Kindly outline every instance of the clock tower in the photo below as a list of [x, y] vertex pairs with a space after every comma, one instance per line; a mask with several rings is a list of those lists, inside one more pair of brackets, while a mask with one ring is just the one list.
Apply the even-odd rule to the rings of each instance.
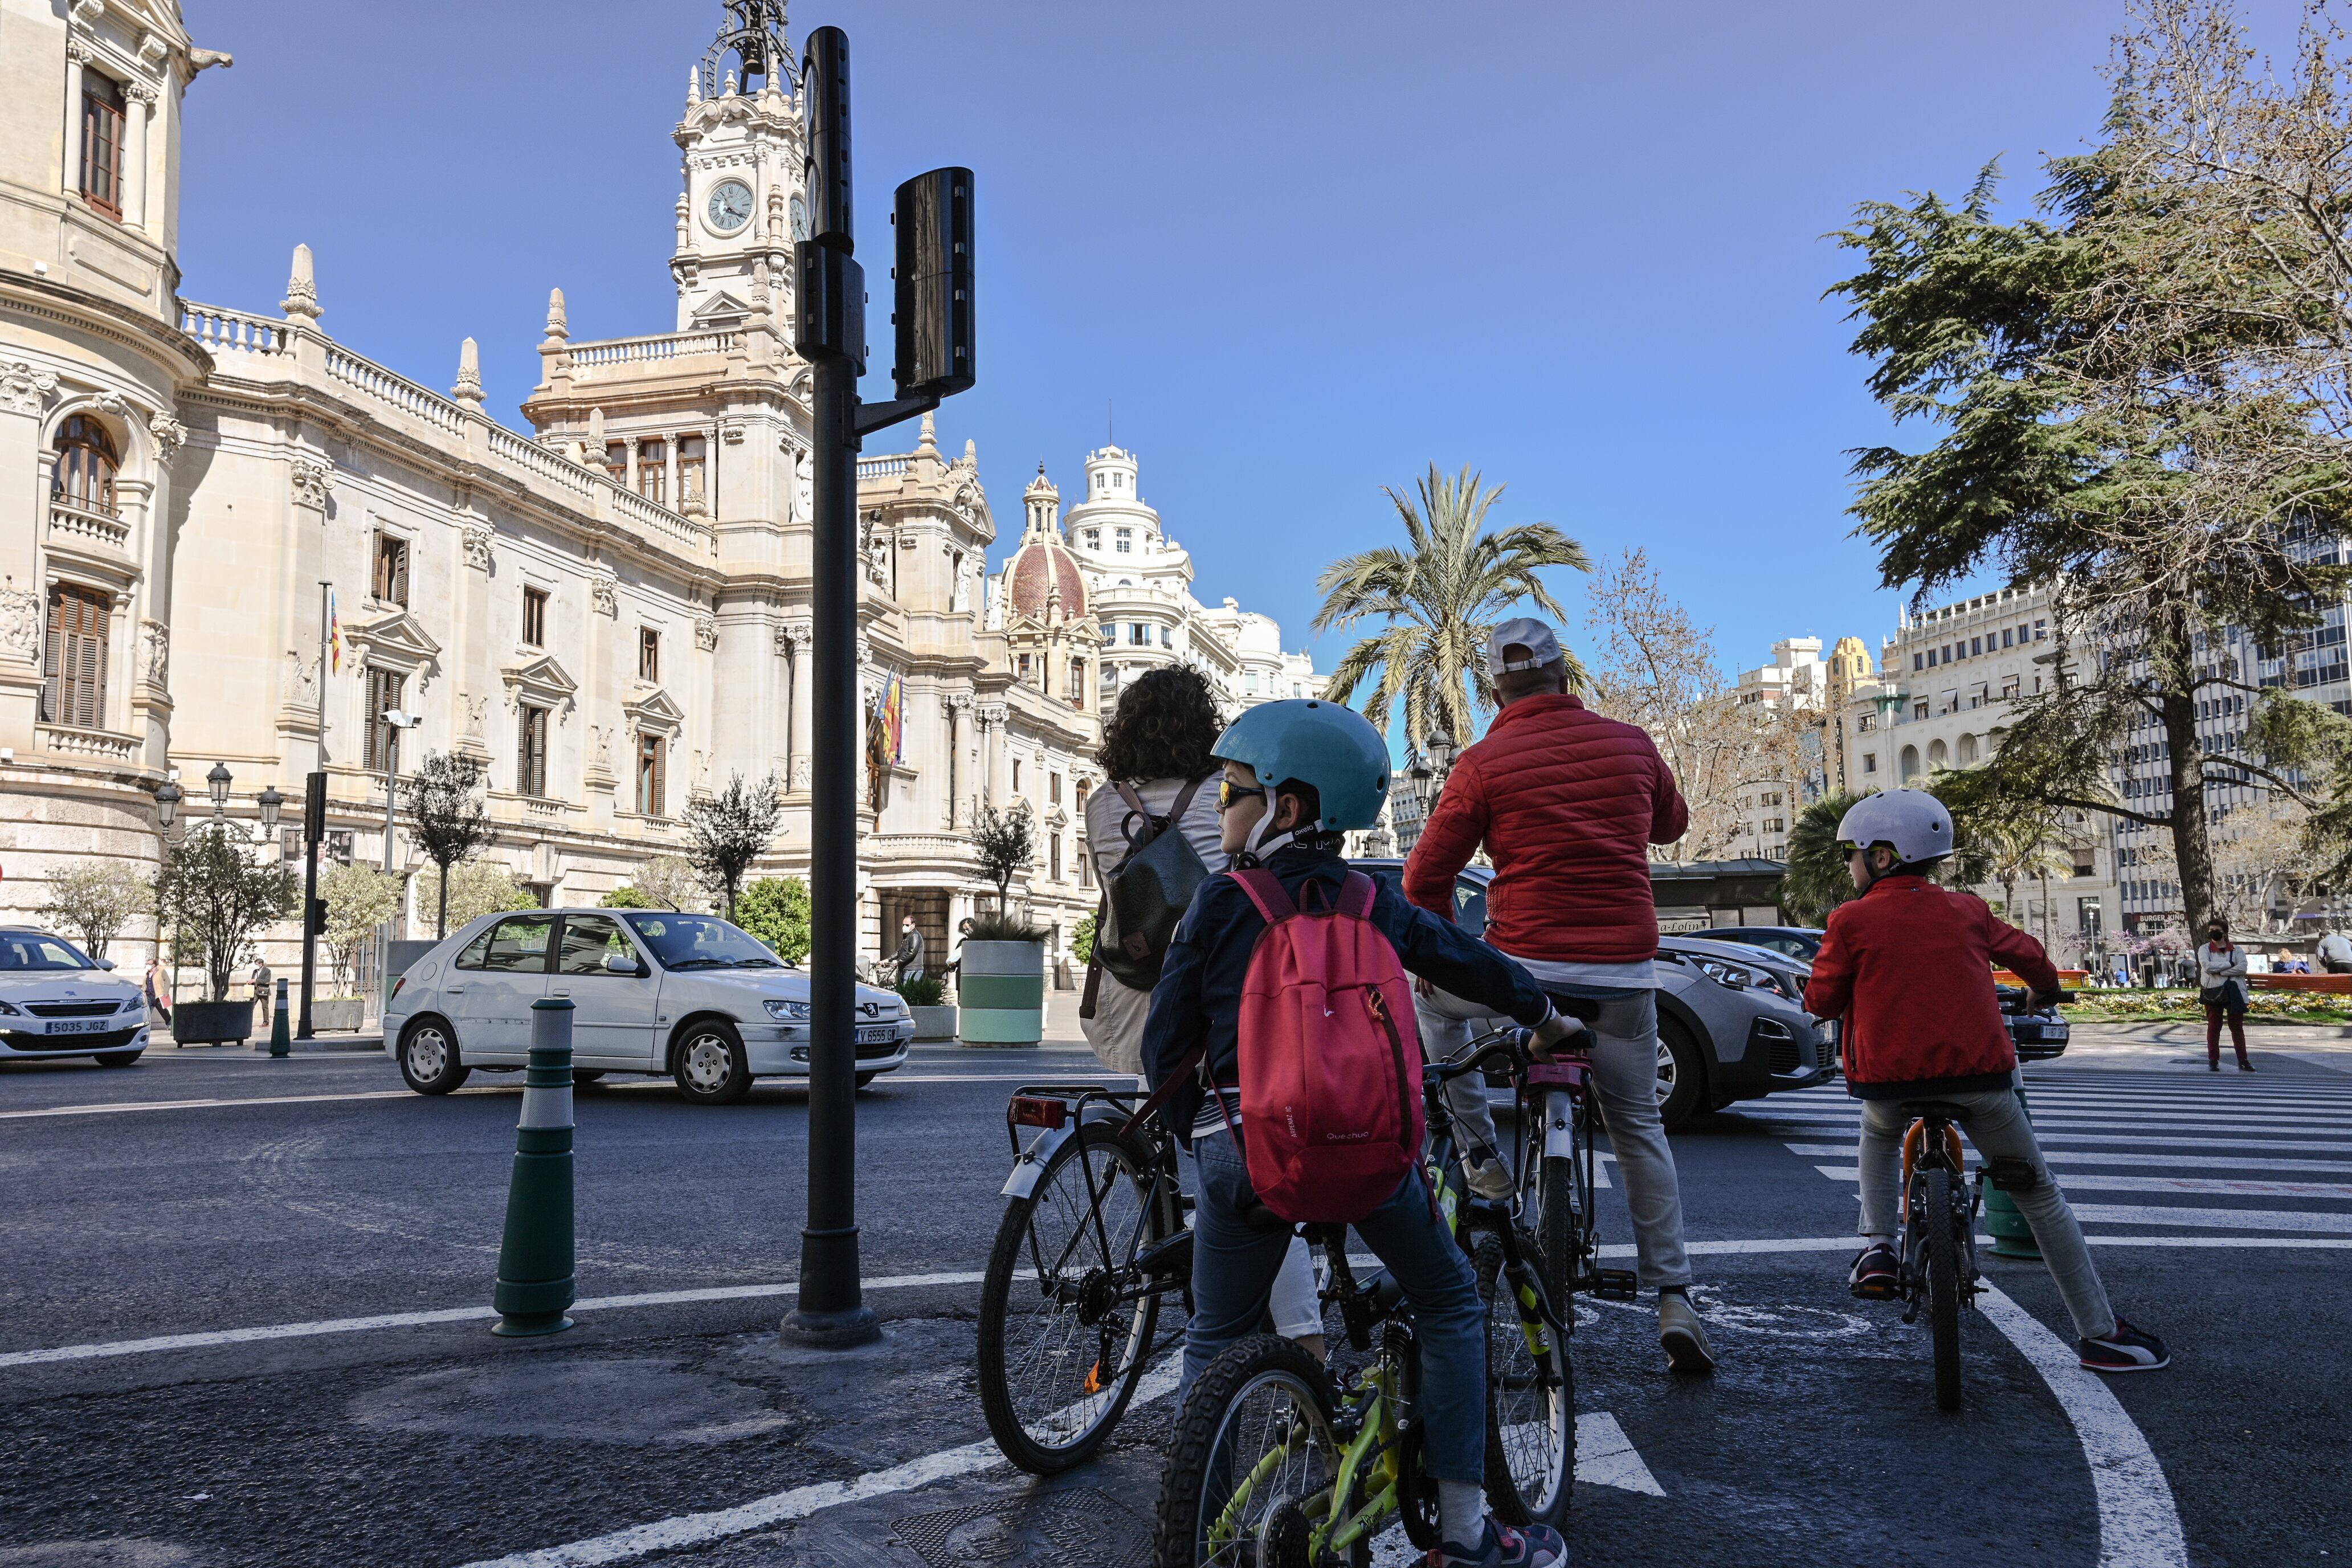
[[762, 302], [781, 320], [790, 308], [793, 243], [808, 233], [803, 179], [803, 130], [796, 69], [788, 39], [783, 0], [726, 0], [727, 17], [714, 43], [690, 74], [687, 107], [674, 134], [682, 153], [682, 191], [676, 206], [676, 247], [671, 265], [677, 289], [678, 331], [735, 329]]

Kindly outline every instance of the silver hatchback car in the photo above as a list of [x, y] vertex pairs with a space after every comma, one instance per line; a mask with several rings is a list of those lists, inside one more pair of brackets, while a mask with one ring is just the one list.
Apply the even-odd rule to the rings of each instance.
[[[740, 1100], [757, 1076], [806, 1076], [810, 1047], [808, 978], [747, 932], [717, 917], [665, 910], [567, 909], [503, 913], [477, 919], [414, 963], [397, 983], [384, 1017], [385, 1047], [412, 1089], [443, 1095], [460, 1086], [473, 1068], [509, 1069], [525, 1066], [534, 1002], [553, 995], [572, 1000], [574, 1076], [584, 1082], [616, 1072], [672, 1076], [688, 1101], [715, 1106]], [[860, 1088], [905, 1063], [915, 1028], [910, 1013], [896, 993], [861, 986], [856, 992], [856, 1082]]]

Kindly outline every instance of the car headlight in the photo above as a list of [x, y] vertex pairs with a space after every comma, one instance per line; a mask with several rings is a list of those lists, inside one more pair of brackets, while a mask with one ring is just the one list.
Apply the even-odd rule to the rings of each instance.
[[118, 1011], [129, 1011], [144, 1006], [144, 1000], [142, 996], [134, 995], [123, 1001], [119, 1006]]
[[762, 1003], [771, 1018], [789, 1022], [806, 1022], [810, 1016], [810, 1004], [806, 1002], [768, 999]]
[[0, 1016], [24, 1016], [21, 1009], [4, 1000], [0, 1000]]
[[1744, 966], [1717, 958], [1702, 958], [1697, 961], [1697, 968], [1718, 984], [1733, 989], [1766, 984], [1766, 977]]

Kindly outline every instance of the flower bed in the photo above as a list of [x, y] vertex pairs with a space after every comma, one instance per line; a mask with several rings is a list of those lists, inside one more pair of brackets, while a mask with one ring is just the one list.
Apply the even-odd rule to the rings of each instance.
[[[2081, 999], [2060, 1009], [2072, 1022], [2203, 1022], [2203, 1009], [2194, 990], [2146, 991], [2116, 990], [2077, 993]], [[2311, 993], [2256, 991], [2250, 998], [2248, 1016], [2252, 1019], [2302, 1024], [2340, 1024], [2352, 1022], [2352, 1011], [2344, 1000]]]

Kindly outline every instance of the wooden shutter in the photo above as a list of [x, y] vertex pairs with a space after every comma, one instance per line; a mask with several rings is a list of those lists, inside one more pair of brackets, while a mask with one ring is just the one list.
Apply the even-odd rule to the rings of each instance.
[[105, 715], [104, 694], [111, 604], [105, 595], [85, 589], [61, 584], [52, 589], [46, 652], [44, 707], [51, 722], [79, 728], [101, 728]]

